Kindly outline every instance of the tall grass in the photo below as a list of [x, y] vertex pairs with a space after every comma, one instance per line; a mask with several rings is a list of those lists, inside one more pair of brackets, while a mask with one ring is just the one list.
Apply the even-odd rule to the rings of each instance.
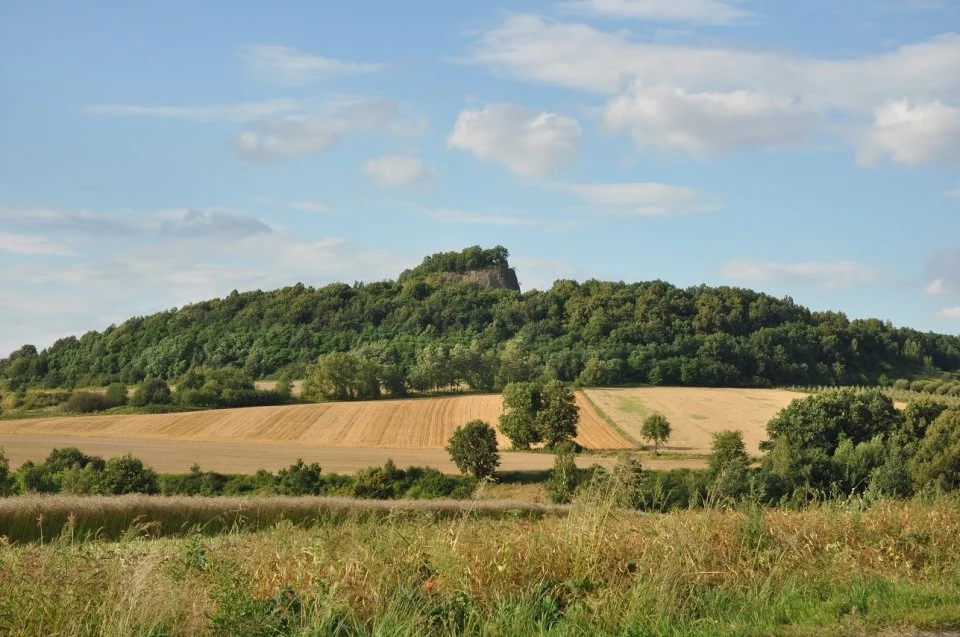
[[0, 538], [12, 543], [52, 541], [63, 535], [73, 538], [115, 540], [134, 533], [150, 537], [179, 536], [198, 532], [206, 535], [263, 530], [282, 522], [304, 527], [410, 516], [440, 519], [460, 516], [466, 511], [477, 517], [504, 516], [537, 516], [564, 512], [565, 507], [506, 500], [474, 501], [450, 500], [363, 500], [333, 497], [212, 497], [131, 495], [108, 496], [29, 495], [20, 497], [0, 498]]
[[616, 509], [617, 490], [596, 488], [562, 515], [516, 517], [462, 509], [447, 516], [407, 508], [404, 513], [317, 518], [307, 527], [285, 520], [255, 532], [148, 539], [135, 530], [115, 542], [81, 541], [66, 533], [54, 541], [0, 547], [0, 625], [16, 635], [482, 635], [862, 635], [882, 629], [960, 629], [960, 502], [955, 498], [883, 502], [865, 509], [831, 503], [794, 512], [758, 509], [686, 511], [664, 515], [641, 515]]

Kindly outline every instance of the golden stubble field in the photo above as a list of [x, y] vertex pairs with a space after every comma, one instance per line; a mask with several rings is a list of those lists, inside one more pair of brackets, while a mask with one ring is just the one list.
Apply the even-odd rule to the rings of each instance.
[[[328, 471], [351, 472], [392, 459], [400, 466], [425, 465], [452, 472], [456, 470], [443, 448], [456, 427], [476, 418], [496, 425], [503, 406], [498, 394], [457, 396], [230, 409], [149, 415], [143, 414], [59, 417], [0, 421], [0, 443], [14, 468], [27, 460], [42, 460], [53, 447], [76, 446], [88, 453], [109, 457], [131, 452], [159, 471], [186, 471], [194, 462], [207, 470], [226, 472], [253, 472], [260, 468], [274, 471], [302, 457], [309, 462], [318, 462]], [[673, 425], [673, 436], [664, 449], [675, 453], [666, 458], [644, 457], [644, 466], [661, 469], [704, 466], [703, 454], [709, 453], [712, 433], [724, 429], [741, 429], [750, 452], [757, 453], [768, 419], [800, 394], [775, 390], [672, 388], [643, 388], [639, 389], [594, 389], [576, 393], [581, 412], [578, 443], [591, 450], [618, 450], [635, 448], [634, 442], [620, 435], [618, 428], [637, 442], [643, 417], [656, 410], [665, 414]], [[503, 470], [548, 469], [554, 460], [549, 454], [503, 453]], [[610, 466], [613, 457], [584, 456], [578, 460], [582, 467], [597, 462]], [[500, 449], [509, 449], [509, 441], [498, 433]]]
[[[207, 470], [251, 472], [261, 467], [273, 471], [302, 457], [335, 471], [354, 471], [392, 458], [400, 466], [419, 464], [455, 471], [443, 448], [457, 427], [477, 418], [496, 425], [503, 404], [499, 394], [476, 395], [230, 409], [161, 414], [77, 416], [0, 421], [0, 444], [15, 467], [28, 459], [41, 460], [53, 447], [76, 446], [88, 453], [112, 456], [130, 451], [160, 471], [183, 471], [196, 462]], [[581, 412], [579, 444], [592, 449], [625, 449], [633, 446], [619, 435], [578, 396]], [[503, 469], [549, 469], [553, 459], [548, 454], [504, 454]], [[498, 444], [502, 449], [510, 447], [509, 439], [498, 433]]]
[[748, 454], [759, 455], [759, 443], [766, 439], [766, 423], [793, 400], [806, 396], [801, 393], [783, 390], [727, 388], [658, 388], [592, 389], [586, 390], [587, 396], [600, 410], [628, 435], [639, 440], [643, 419], [651, 413], [660, 412], [670, 421], [672, 428], [671, 439], [660, 448], [664, 451], [703, 455], [710, 452], [713, 433], [723, 430], [737, 430], [742, 431]]

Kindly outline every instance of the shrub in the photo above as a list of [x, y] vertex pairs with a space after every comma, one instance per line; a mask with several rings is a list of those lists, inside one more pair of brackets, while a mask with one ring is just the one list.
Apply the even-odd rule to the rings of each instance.
[[165, 405], [171, 403], [172, 401], [170, 388], [166, 382], [160, 379], [151, 377], [146, 379], [138, 387], [134, 393], [130, 403], [135, 406], [140, 407], [151, 405]]
[[14, 485], [13, 477], [10, 473], [9, 468], [9, 461], [6, 456], [3, 447], [0, 447], [0, 497], [9, 495], [12, 493]]
[[71, 412], [88, 413], [106, 410], [114, 406], [108, 397], [99, 393], [78, 390], [71, 393], [70, 397], [66, 404], [66, 409]]
[[929, 427], [914, 456], [910, 462], [910, 470], [917, 490], [929, 485], [944, 490], [950, 490], [960, 487], [960, 410], [947, 410], [942, 413]]
[[403, 472], [397, 469], [391, 458], [381, 467], [370, 467], [361, 471], [357, 474], [353, 488], [354, 497], [370, 499], [395, 499], [397, 495], [396, 485], [404, 476]]
[[56, 493], [58, 489], [57, 483], [45, 464], [36, 464], [31, 461], [26, 461], [19, 469], [16, 474], [17, 487], [19, 492], [24, 493]]
[[107, 461], [101, 476], [101, 489], [103, 493], [117, 495], [132, 493], [154, 494], [159, 492], [158, 476], [152, 469], [145, 467], [140, 459], [133, 457], [130, 453], [123, 456], [112, 458]]
[[495, 430], [488, 424], [481, 420], [472, 420], [462, 427], [458, 427], [450, 439], [446, 448], [453, 461], [463, 474], [469, 474], [478, 479], [491, 476], [500, 464], [500, 457], [498, 451]]
[[128, 400], [128, 393], [126, 385], [122, 383], [111, 383], [106, 389], [105, 395], [111, 402], [115, 406], [122, 406], [127, 404]]
[[276, 483], [277, 492], [286, 495], [319, 495], [323, 489], [323, 481], [321, 475], [321, 466], [315, 462], [309, 465], [305, 464], [302, 459], [298, 459], [296, 463], [278, 472]]
[[579, 483], [579, 474], [576, 466], [574, 449], [573, 445], [564, 444], [557, 447], [553, 469], [545, 485], [546, 491], [552, 502], [559, 504], [569, 503]]

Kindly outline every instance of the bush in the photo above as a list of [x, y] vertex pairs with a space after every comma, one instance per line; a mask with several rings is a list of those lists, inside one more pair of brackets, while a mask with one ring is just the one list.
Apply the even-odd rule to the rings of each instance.
[[559, 504], [569, 503], [579, 483], [580, 477], [576, 466], [574, 449], [573, 445], [560, 445], [556, 450], [553, 469], [545, 485], [546, 491], [552, 502]]
[[0, 497], [9, 495], [13, 492], [14, 484], [13, 476], [10, 474], [9, 467], [9, 461], [5, 455], [3, 447], [0, 447]]
[[947, 410], [942, 413], [929, 427], [914, 456], [909, 463], [916, 490], [929, 486], [944, 490], [951, 490], [960, 487], [960, 410]]
[[98, 393], [80, 390], [72, 392], [66, 404], [66, 410], [79, 413], [89, 413], [106, 410], [116, 406], [106, 395]]
[[323, 490], [323, 481], [321, 475], [321, 467], [317, 462], [307, 465], [299, 458], [296, 463], [278, 472], [276, 483], [277, 492], [284, 495], [319, 495]]
[[495, 430], [488, 424], [481, 420], [472, 420], [462, 427], [458, 427], [450, 439], [446, 448], [453, 461], [463, 474], [469, 474], [478, 479], [491, 476], [500, 464], [500, 457], [498, 451]]
[[381, 467], [372, 467], [362, 470], [357, 474], [353, 488], [353, 497], [369, 499], [395, 499], [397, 495], [396, 483], [400, 481], [404, 476], [403, 472], [397, 469], [391, 458]]
[[151, 377], [146, 379], [135, 391], [130, 402], [133, 406], [140, 407], [151, 405], [164, 405], [172, 403], [172, 395], [169, 387], [167, 383], [160, 379]]
[[46, 466], [42, 463], [38, 465], [31, 461], [26, 461], [19, 469], [16, 474], [17, 489], [21, 493], [56, 493], [58, 490], [58, 486], [53, 476]]
[[105, 395], [111, 402], [115, 406], [123, 406], [127, 404], [128, 400], [128, 391], [126, 385], [122, 383], [111, 383], [106, 389]]
[[130, 453], [123, 456], [112, 458], [107, 461], [101, 477], [101, 489], [104, 494], [120, 495], [130, 493], [138, 493], [153, 494], [159, 492], [158, 476], [152, 469], [145, 467], [140, 459], [133, 457]]

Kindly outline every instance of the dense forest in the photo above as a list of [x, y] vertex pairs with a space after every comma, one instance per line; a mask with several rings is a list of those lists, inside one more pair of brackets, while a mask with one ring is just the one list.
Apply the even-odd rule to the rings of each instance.
[[507, 289], [490, 289], [475, 282], [449, 282], [430, 275], [438, 272], [509, 267], [507, 249], [499, 247], [433, 255], [395, 281], [349, 284], [335, 283], [317, 289], [299, 284], [274, 291], [238, 293], [127, 321], [102, 331], [61, 339], [42, 352], [27, 344], [0, 362], [0, 376], [9, 390], [138, 383], [149, 376], [174, 381], [193, 369], [237, 368], [253, 378], [301, 376], [325, 354], [347, 353], [392, 393], [460, 386], [481, 390], [497, 389], [512, 381], [556, 379], [590, 385], [645, 383], [656, 385], [753, 386], [872, 384], [902, 378], [939, 375], [960, 370], [960, 338], [896, 327], [880, 320], [851, 320], [838, 312], [814, 312], [793, 302], [742, 288], [701, 286], [682, 289], [662, 281], [620, 282], [557, 280], [549, 290], [521, 293]]

